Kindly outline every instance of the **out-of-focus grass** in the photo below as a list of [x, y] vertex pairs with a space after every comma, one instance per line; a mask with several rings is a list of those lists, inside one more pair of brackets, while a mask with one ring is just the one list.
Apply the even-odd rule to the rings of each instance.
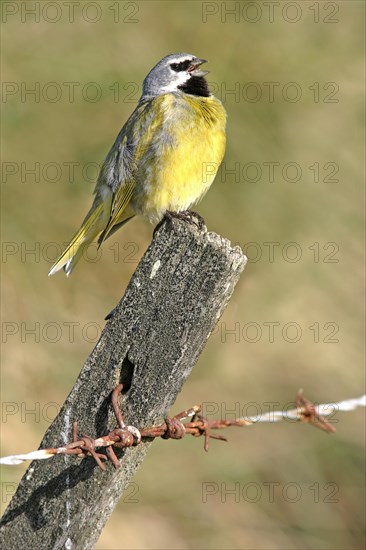
[[[173, 51], [189, 51], [210, 60], [210, 81], [228, 111], [228, 145], [225, 163], [199, 209], [209, 227], [243, 247], [251, 259], [228, 308], [177, 401], [174, 412], [200, 401], [216, 403], [221, 414], [230, 409], [253, 415], [253, 402], [266, 413], [269, 401], [283, 408], [303, 386], [308, 396], [319, 403], [360, 395], [364, 390], [363, 305], [363, 187], [364, 145], [363, 138], [364, 16], [361, 2], [335, 2], [337, 23], [323, 23], [330, 8], [319, 2], [320, 23], [315, 23], [309, 3], [301, 2], [302, 15], [297, 23], [287, 23], [278, 10], [271, 24], [263, 4], [261, 21], [254, 23], [223, 16], [223, 4], [212, 3], [220, 11], [202, 22], [202, 2], [138, 2], [137, 23], [114, 23], [108, 1], [99, 3], [102, 19], [92, 25], [77, 14], [73, 23], [68, 23], [65, 8], [58, 23], [20, 21], [20, 16], [10, 17], [2, 30], [2, 81], [33, 86], [55, 82], [62, 88], [62, 98], [55, 102], [14, 94], [3, 101], [2, 161], [18, 163], [20, 171], [2, 181], [2, 329], [2, 380], [3, 400], [2, 455], [35, 449], [47, 425], [66, 396], [103, 323], [103, 317], [119, 299], [137, 263], [151, 239], [152, 229], [144, 220], [134, 220], [104, 245], [100, 262], [82, 262], [69, 280], [60, 274], [48, 280], [47, 273], [55, 249], [48, 243], [64, 243], [72, 236], [90, 205], [93, 182], [82, 176], [82, 165], [101, 162], [135, 103], [125, 101], [157, 60]], [[338, 416], [337, 433], [331, 437], [308, 427], [285, 423], [228, 432], [230, 444], [212, 442], [209, 455], [203, 454], [201, 441], [186, 438], [182, 443], [156, 442], [135, 479], [138, 494], [122, 500], [102, 536], [98, 548], [360, 548], [362, 544], [363, 501], [362, 480], [363, 413], [357, 412]], [[52, 169], [37, 181], [19, 165], [29, 168], [56, 162], [62, 171], [57, 181], [51, 183]], [[7, 496], [26, 468], [3, 469], [3, 507], [7, 502]], [[92, 81], [103, 89], [100, 100], [88, 103], [79, 91]], [[296, 103], [283, 100], [282, 89], [288, 82], [296, 82], [303, 95]], [[285, 181], [281, 170], [289, 162], [298, 164], [302, 173], [298, 182]], [[256, 82], [263, 94], [255, 103], [243, 98], [245, 83]], [[218, 484], [219, 492], [203, 501], [204, 483]], [[333, 88], [322, 89], [330, 81], [340, 87], [332, 104], [324, 101]], [[69, 102], [65, 82], [77, 82], [74, 102]], [[240, 491], [239, 499], [221, 492], [221, 484], [231, 490], [237, 483]], [[300, 332], [298, 342], [289, 342], [295, 332], [282, 332], [289, 322]], [[278, 162], [273, 183], [268, 180], [268, 163]], [[335, 182], [323, 181], [334, 166], [339, 167]], [[65, 163], [78, 162], [72, 183]], [[268, 82], [276, 82], [274, 101], [268, 101]], [[110, 87], [119, 81], [121, 96], [117, 102]], [[276, 323], [273, 342], [269, 339], [268, 322]], [[312, 85], [319, 81], [319, 101], [315, 103]], [[246, 181], [254, 179], [255, 165], [263, 171], [258, 181]], [[314, 181], [314, 163], [319, 163], [319, 182]], [[325, 341], [338, 326], [335, 343]], [[227, 172], [238, 164], [239, 178]], [[274, 243], [274, 257], [270, 259], [268, 243]], [[296, 263], [283, 259], [293, 258], [296, 252], [302, 255]], [[269, 483], [274, 487], [274, 499], [269, 496]], [[319, 343], [313, 340], [319, 326]], [[239, 89], [239, 96], [227, 92]], [[137, 83], [124, 90], [126, 83]], [[25, 254], [36, 247], [36, 254]]]

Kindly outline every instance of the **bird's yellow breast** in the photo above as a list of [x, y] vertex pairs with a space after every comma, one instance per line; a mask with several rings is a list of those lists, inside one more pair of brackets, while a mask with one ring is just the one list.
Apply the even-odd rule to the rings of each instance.
[[212, 183], [225, 151], [225, 137], [226, 113], [220, 101], [213, 97], [198, 97], [180, 93], [170, 93], [155, 98], [146, 110], [146, 117], [151, 116], [150, 109], [156, 112], [148, 131], [144, 132], [145, 138], [139, 145], [136, 154], [135, 192], [132, 201], [133, 208], [138, 213], [148, 217], [153, 222], [159, 221], [167, 210], [180, 211], [188, 209], [202, 197]]

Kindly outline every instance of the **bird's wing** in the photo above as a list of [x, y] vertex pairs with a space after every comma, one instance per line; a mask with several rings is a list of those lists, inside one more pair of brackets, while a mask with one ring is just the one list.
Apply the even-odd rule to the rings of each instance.
[[125, 210], [130, 201], [132, 197], [135, 185], [134, 180], [126, 182], [118, 188], [114, 196], [114, 201], [112, 205], [111, 215], [107, 225], [100, 236], [98, 240], [99, 247], [107, 238], [111, 232], [113, 228], [119, 225], [124, 221], [129, 219], [134, 216], [130, 214], [126, 215]]
[[107, 238], [113, 227], [121, 223], [132, 216], [130, 212], [127, 216], [125, 210], [131, 200], [135, 186], [135, 180], [136, 160], [135, 156], [136, 146], [136, 134], [138, 134], [147, 104], [140, 104], [135, 110], [122, 128], [104, 162], [101, 171], [95, 190], [96, 195], [103, 194], [103, 189], [107, 186], [112, 190], [113, 195], [109, 220], [98, 240], [99, 246]]
[[157, 134], [161, 130], [164, 120], [162, 105], [162, 96], [140, 103], [122, 129], [104, 163], [96, 189], [97, 193], [99, 186], [107, 184], [113, 191], [113, 195], [110, 219], [98, 241], [100, 245], [108, 236], [114, 227], [122, 223], [133, 215], [130, 211], [126, 212], [126, 208], [132, 198], [135, 188], [135, 176], [137, 168], [142, 158], [149, 149]]

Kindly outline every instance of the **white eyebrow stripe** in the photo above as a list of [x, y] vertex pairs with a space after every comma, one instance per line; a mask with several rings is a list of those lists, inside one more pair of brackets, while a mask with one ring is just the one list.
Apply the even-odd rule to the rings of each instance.
[[170, 64], [174, 63], [178, 63], [178, 64], [182, 63], [186, 61], [191, 61], [195, 58], [191, 57], [186, 57], [188, 58], [179, 58], [171, 59], [169, 63]]

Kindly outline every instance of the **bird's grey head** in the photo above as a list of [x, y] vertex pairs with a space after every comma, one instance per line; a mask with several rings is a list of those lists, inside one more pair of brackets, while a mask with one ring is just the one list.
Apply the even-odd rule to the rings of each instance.
[[189, 94], [206, 97], [211, 95], [207, 85], [207, 82], [204, 77], [209, 71], [203, 71], [198, 67], [207, 61], [187, 53], [177, 53], [166, 56], [153, 67], [146, 77], [143, 83], [143, 90], [142, 99], [149, 97], [155, 97], [167, 93], [181, 91]]

